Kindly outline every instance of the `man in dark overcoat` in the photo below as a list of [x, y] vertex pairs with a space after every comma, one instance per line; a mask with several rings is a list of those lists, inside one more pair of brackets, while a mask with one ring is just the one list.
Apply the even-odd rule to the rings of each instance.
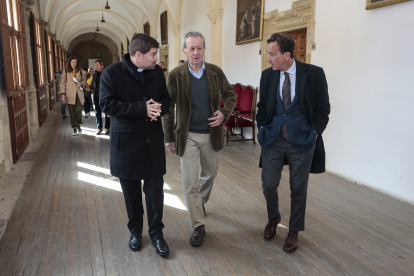
[[102, 73], [100, 91], [100, 105], [103, 111], [111, 116], [110, 149], [110, 170], [112, 175], [119, 178], [123, 192], [129, 220], [128, 225], [131, 234], [129, 246], [132, 251], [137, 251], [141, 248], [142, 242], [143, 214], [141, 180], [144, 180], [143, 190], [145, 194], [149, 231], [149, 235], [158, 254], [166, 258], [170, 249], [164, 239], [162, 230], [164, 226], [162, 221], [164, 197], [163, 190], [163, 176], [166, 172], [166, 161], [164, 145], [164, 137], [161, 118], [169, 110], [170, 100], [163, 71], [156, 63], [158, 59], [157, 55], [159, 44], [154, 38], [141, 33], [134, 35], [129, 46], [129, 53], [123, 56], [123, 60], [110, 66]]
[[275, 33], [267, 41], [268, 61], [272, 66], [263, 71], [260, 83], [260, 97], [256, 119], [259, 130], [258, 135], [258, 140], [261, 146], [262, 184], [264, 194], [267, 203], [268, 221], [264, 231], [264, 239], [272, 239], [275, 235], [277, 226], [281, 221], [281, 216], [279, 210], [278, 188], [284, 163], [287, 159], [290, 172], [291, 212], [289, 223], [289, 231], [283, 248], [285, 252], [290, 253], [296, 250], [298, 246], [298, 231], [304, 231], [306, 201], [309, 173], [321, 173], [325, 171], [325, 155], [322, 134], [326, 127], [329, 119], [330, 107], [327, 83], [323, 69], [313, 65], [302, 63], [292, 57], [296, 44], [291, 36], [280, 33]]

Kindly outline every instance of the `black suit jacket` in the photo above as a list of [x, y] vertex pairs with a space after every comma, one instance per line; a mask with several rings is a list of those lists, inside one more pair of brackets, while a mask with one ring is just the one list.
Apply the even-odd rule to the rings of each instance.
[[[330, 108], [327, 81], [323, 69], [314, 65], [302, 63], [296, 60], [296, 85], [295, 92], [302, 112], [308, 120], [311, 127], [317, 132], [318, 136], [316, 144], [310, 173], [321, 173], [325, 171], [325, 151], [322, 136], [322, 134], [326, 127], [329, 120]], [[277, 95], [277, 88], [279, 84], [280, 74], [279, 70], [274, 70], [270, 67], [262, 72], [260, 84], [260, 98], [257, 106], [258, 108], [256, 119], [258, 127], [259, 128], [272, 122], [276, 107]]]

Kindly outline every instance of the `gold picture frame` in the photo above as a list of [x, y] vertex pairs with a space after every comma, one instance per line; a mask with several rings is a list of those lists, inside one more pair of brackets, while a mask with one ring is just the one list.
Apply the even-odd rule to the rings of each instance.
[[264, 0], [237, 0], [236, 17], [236, 35], [235, 44], [237, 45], [262, 40], [263, 26]]
[[374, 9], [386, 6], [395, 4], [405, 2], [410, 1], [412, 0], [366, 0], [366, 10]]

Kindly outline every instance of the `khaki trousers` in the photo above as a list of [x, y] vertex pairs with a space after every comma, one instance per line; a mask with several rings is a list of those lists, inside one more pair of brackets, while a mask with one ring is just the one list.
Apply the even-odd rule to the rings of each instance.
[[211, 144], [210, 134], [199, 134], [189, 132], [188, 135], [184, 154], [181, 158], [181, 164], [183, 188], [187, 206], [189, 212], [190, 224], [194, 228], [205, 224], [203, 209], [202, 204], [206, 203], [209, 199], [215, 177], [216, 177], [218, 169], [218, 158], [219, 152], [214, 151]]

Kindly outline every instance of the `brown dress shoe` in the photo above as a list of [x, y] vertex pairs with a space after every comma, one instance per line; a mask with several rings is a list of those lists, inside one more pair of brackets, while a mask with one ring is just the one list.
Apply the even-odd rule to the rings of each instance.
[[287, 235], [287, 237], [284, 244], [283, 250], [287, 253], [291, 253], [295, 251], [297, 249], [298, 245], [298, 233], [290, 232], [288, 232]]
[[199, 246], [203, 244], [203, 237], [205, 234], [205, 230], [204, 225], [200, 225], [202, 226], [197, 227], [194, 231], [190, 239], [190, 244], [194, 246]]
[[264, 238], [267, 239], [272, 239], [276, 234], [276, 230], [277, 226], [281, 221], [281, 216], [279, 215], [280, 216], [274, 219], [269, 220], [269, 221], [265, 228], [264, 234]]

